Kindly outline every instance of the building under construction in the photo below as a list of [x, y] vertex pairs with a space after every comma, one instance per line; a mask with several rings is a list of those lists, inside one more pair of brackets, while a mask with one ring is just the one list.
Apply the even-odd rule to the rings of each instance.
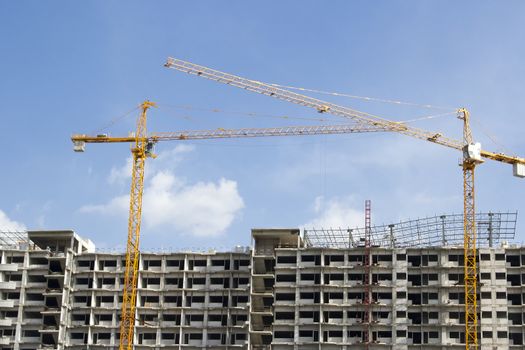
[[[235, 248], [229, 252], [186, 252], [142, 253], [140, 259], [134, 339], [136, 349], [465, 349], [465, 311], [463, 228], [463, 215], [443, 215], [387, 225], [358, 228], [307, 230], [301, 235], [299, 229], [252, 229], [252, 248]], [[26, 232], [3, 232], [0, 236], [1, 255], [0, 276], [0, 349], [118, 349], [125, 254], [97, 251], [92, 243], [71, 231], [30, 231]], [[525, 246], [513, 245], [516, 226], [516, 213], [484, 213], [477, 215], [479, 292], [478, 296], [480, 349], [522, 349], [524, 344], [525, 290]]]

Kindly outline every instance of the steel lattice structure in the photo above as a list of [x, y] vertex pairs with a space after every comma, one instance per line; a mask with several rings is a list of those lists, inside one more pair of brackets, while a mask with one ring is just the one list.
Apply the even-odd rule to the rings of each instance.
[[[418, 248], [440, 246], [463, 246], [464, 240], [463, 214], [449, 214], [399, 222], [392, 224], [377, 225], [371, 227], [370, 239], [373, 247], [408, 248]], [[477, 238], [477, 247], [484, 247], [495, 246], [504, 242], [514, 240], [516, 228], [517, 212], [501, 212], [495, 213], [476, 213]], [[304, 238], [306, 245], [310, 247], [335, 248], [346, 248], [365, 247], [365, 227], [341, 228], [304, 229]]]
[[18, 249], [22, 245], [27, 244], [30, 242], [26, 231], [6, 230], [0, 230], [0, 248], [5, 249]]

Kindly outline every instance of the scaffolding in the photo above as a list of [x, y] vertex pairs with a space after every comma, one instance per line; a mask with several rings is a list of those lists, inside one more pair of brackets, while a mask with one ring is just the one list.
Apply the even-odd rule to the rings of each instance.
[[[449, 214], [399, 222], [394, 224], [388, 224], [372, 226], [370, 232], [370, 239], [372, 247], [398, 248], [415, 248], [445, 246], [463, 246], [464, 235], [463, 230], [463, 214]], [[477, 247], [492, 247], [510, 242], [514, 240], [516, 228], [517, 212], [476, 213], [476, 221], [478, 236]], [[304, 229], [304, 240], [307, 247], [336, 248], [346, 248], [365, 247], [366, 239], [366, 227], [354, 228]]]
[[30, 241], [28, 237], [28, 233], [26, 231], [4, 230], [0, 230], [0, 249], [25, 249], [28, 245]]
[[365, 261], [364, 268], [365, 266], [364, 281], [365, 292], [364, 299], [364, 312], [363, 323], [364, 327], [363, 332], [363, 341], [365, 345], [365, 349], [369, 350], [370, 336], [370, 324], [371, 316], [370, 318], [371, 291], [371, 286], [370, 282], [371, 272], [371, 261], [370, 263], [371, 253], [370, 249], [371, 247], [371, 201], [366, 199], [365, 204], [365, 235], [364, 239], [365, 251]]

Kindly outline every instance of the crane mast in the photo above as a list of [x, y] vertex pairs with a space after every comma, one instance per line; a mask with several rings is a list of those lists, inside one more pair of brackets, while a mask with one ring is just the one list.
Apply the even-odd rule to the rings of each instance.
[[138, 119], [137, 124], [137, 128], [134, 147], [131, 150], [133, 158], [129, 216], [128, 225], [128, 235], [126, 251], [126, 258], [124, 279], [123, 298], [121, 313], [120, 336], [120, 349], [132, 350], [133, 345], [133, 339], [135, 320], [136, 290], [139, 259], [139, 245], [141, 221], [143, 189], [144, 189], [144, 171], [146, 158], [151, 156], [149, 143], [145, 140], [146, 132], [147, 110], [156, 105], [148, 100], [141, 104], [141, 114]]
[[477, 314], [477, 266], [476, 259], [477, 255], [476, 242], [477, 235], [475, 217], [475, 169], [476, 165], [482, 162], [479, 144], [474, 144], [472, 134], [470, 127], [470, 120], [469, 112], [465, 109], [460, 109], [460, 113], [459, 118], [463, 120], [463, 136], [464, 146], [462, 167], [463, 171], [464, 209], [464, 279], [465, 301], [465, 342], [467, 350], [478, 348], [477, 325], [478, 325]]

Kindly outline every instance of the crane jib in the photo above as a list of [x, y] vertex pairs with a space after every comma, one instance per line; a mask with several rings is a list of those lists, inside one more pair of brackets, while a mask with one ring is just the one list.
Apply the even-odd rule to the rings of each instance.
[[[354, 120], [357, 124], [365, 124], [373, 126], [380, 126], [390, 131], [399, 133], [416, 138], [432, 142], [444, 146], [462, 151], [465, 144], [464, 142], [443, 136], [441, 133], [431, 132], [421, 129], [412, 127], [402, 123], [392, 121], [363, 112], [355, 110], [281, 88], [259, 81], [245, 78], [216, 70], [190, 62], [175, 58], [169, 57], [164, 66], [176, 70], [247, 90], [308, 107], [313, 108], [322, 113], [326, 113]], [[505, 163], [512, 164], [514, 175], [520, 177], [525, 177], [525, 158], [513, 157], [498, 153], [498, 154], [481, 150], [481, 156], [485, 158]], [[457, 113], [461, 114], [464, 109], [459, 109]]]

